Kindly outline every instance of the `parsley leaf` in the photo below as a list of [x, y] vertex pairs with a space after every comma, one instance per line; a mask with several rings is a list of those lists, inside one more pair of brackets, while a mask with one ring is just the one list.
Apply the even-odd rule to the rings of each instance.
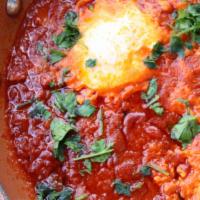
[[184, 145], [185, 145], [189, 144], [192, 140], [200, 131], [200, 125], [199, 127], [197, 119], [196, 117], [191, 115], [188, 113], [186, 113], [172, 129], [171, 134], [171, 138], [180, 142]]
[[90, 59], [86, 60], [86, 64], [85, 62], [86, 67], [92, 68], [96, 66], [97, 62], [97, 60], [95, 59]]
[[43, 183], [39, 183], [38, 185], [37, 183], [36, 190], [37, 196], [37, 200], [70, 200], [72, 197], [73, 190], [69, 187], [64, 187], [62, 191], [58, 192], [53, 189], [48, 187], [47, 185]]
[[54, 153], [55, 157], [62, 161], [64, 160], [63, 151], [64, 145], [63, 147], [63, 142], [67, 134], [71, 131], [75, 131], [75, 128], [71, 125], [67, 123], [65, 123], [62, 119], [58, 118], [54, 118], [52, 122], [51, 123], [50, 127], [52, 136], [54, 143]]
[[108, 144], [107, 146], [104, 139], [102, 139], [100, 140], [95, 142], [91, 147], [91, 153], [86, 155], [83, 155], [74, 159], [76, 161], [88, 159], [91, 159], [92, 162], [97, 162], [102, 163], [106, 161], [110, 156], [113, 151], [113, 144]]
[[96, 108], [95, 107], [91, 105], [89, 100], [86, 100], [83, 105], [78, 106], [76, 110], [77, 115], [78, 115], [82, 117], [90, 117], [96, 110]]
[[164, 110], [161, 105], [158, 101], [160, 97], [157, 95], [156, 95], [158, 88], [157, 84], [157, 80], [156, 79], [152, 79], [149, 84], [149, 85], [148, 89], [146, 93], [144, 91], [141, 95], [141, 98], [146, 102], [146, 106], [153, 110], [157, 115], [162, 115], [164, 111]]
[[69, 137], [67, 137], [64, 143], [68, 148], [77, 153], [79, 153], [83, 148], [83, 144], [79, 143], [81, 142], [81, 138], [80, 135], [76, 134], [77, 135], [72, 135]]
[[86, 173], [91, 174], [92, 170], [92, 164], [90, 160], [88, 159], [87, 159], [83, 161], [83, 166], [84, 164], [85, 169], [80, 170], [80, 173], [83, 177], [85, 174]]
[[142, 166], [140, 170], [140, 174], [142, 174], [144, 176], [151, 176], [152, 172], [151, 174], [151, 168], [147, 165], [143, 166]]
[[69, 11], [66, 16], [65, 19], [65, 27], [64, 31], [57, 36], [54, 36], [53, 39], [54, 43], [60, 48], [63, 48], [68, 49], [73, 47], [76, 43], [80, 37], [80, 33], [77, 24], [78, 20], [78, 16], [76, 12], [72, 11]]
[[54, 95], [55, 99], [54, 103], [55, 105], [60, 111], [65, 113], [66, 112], [68, 113], [69, 117], [74, 117], [76, 116], [75, 111], [76, 105], [77, 107], [76, 94], [74, 92], [70, 92], [66, 93], [56, 92]]
[[117, 193], [120, 195], [130, 196], [131, 194], [131, 185], [127, 183], [123, 183], [121, 180], [117, 179], [114, 181], [114, 186]]
[[29, 111], [29, 115], [31, 118], [42, 119], [47, 120], [51, 117], [51, 113], [48, 111], [46, 107], [42, 102], [38, 101], [37, 102], [33, 104]]
[[173, 53], [177, 53], [180, 57], [184, 57], [184, 44], [180, 37], [176, 36], [172, 36], [170, 40], [170, 52]]
[[153, 49], [151, 55], [146, 58], [145, 60], [144, 58], [144, 63], [147, 67], [151, 69], [155, 69], [156, 67], [156, 62], [161, 55], [165, 52], [164, 46], [159, 42], [157, 42], [153, 47]]
[[65, 56], [65, 54], [61, 51], [57, 51], [59, 50], [52, 49], [50, 52], [49, 59], [51, 64], [54, 64], [58, 62], [64, 58]]

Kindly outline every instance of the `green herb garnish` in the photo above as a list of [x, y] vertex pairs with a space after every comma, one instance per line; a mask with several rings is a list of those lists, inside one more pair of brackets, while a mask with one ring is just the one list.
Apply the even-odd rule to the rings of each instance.
[[66, 16], [65, 18], [65, 22], [64, 31], [57, 36], [54, 36], [53, 39], [54, 43], [60, 48], [68, 49], [73, 47], [76, 43], [80, 37], [80, 33], [77, 24], [78, 20], [78, 16], [76, 12], [72, 11], [69, 11]]
[[38, 101], [36, 102], [32, 105], [32, 106], [29, 111], [29, 115], [31, 118], [42, 119], [47, 120], [51, 117], [51, 113], [48, 111], [46, 107], [42, 102]]
[[113, 151], [113, 144], [108, 144], [107, 146], [104, 139], [102, 139], [100, 140], [95, 142], [91, 147], [91, 153], [86, 155], [83, 155], [74, 159], [76, 161], [88, 159], [91, 159], [92, 162], [97, 162], [102, 163], [106, 161], [110, 156]]
[[86, 67], [92, 68], [96, 66], [97, 62], [97, 60], [95, 59], [90, 59], [86, 60], [86, 64], [85, 62]]
[[120, 195], [130, 196], [131, 194], [131, 185], [128, 183], [123, 183], [121, 180], [117, 179], [114, 181], [114, 186], [117, 193]]
[[50, 51], [49, 59], [51, 64], [54, 64], [62, 60], [65, 56], [65, 54], [61, 51], [53, 49]]
[[83, 148], [83, 144], [79, 143], [81, 142], [81, 138], [80, 135], [76, 134], [77, 135], [72, 135], [66, 138], [64, 142], [64, 143], [68, 148], [77, 153], [79, 153]]
[[164, 110], [161, 106], [161, 105], [158, 101], [160, 97], [157, 95], [156, 95], [158, 88], [157, 84], [157, 80], [156, 79], [152, 79], [149, 84], [149, 86], [147, 92], [144, 92], [141, 94], [141, 98], [146, 102], [146, 106], [153, 110], [157, 115], [162, 115], [164, 111]]
[[80, 170], [80, 173], [83, 177], [85, 174], [86, 173], [91, 174], [92, 170], [92, 164], [90, 160], [88, 159], [87, 159], [83, 161], [83, 166], [84, 164], [85, 169]]
[[155, 69], [157, 66], [156, 67], [156, 62], [159, 58], [165, 51], [165, 49], [163, 45], [159, 42], [157, 43], [153, 46], [153, 49], [151, 55], [147, 57], [144, 61], [144, 63], [147, 67], [151, 69]]
[[78, 116], [85, 117], [90, 117], [96, 110], [96, 108], [92, 105], [91, 104], [89, 100], [86, 100], [83, 105], [78, 106], [76, 109], [76, 113]]
[[64, 159], [64, 145], [65, 139], [68, 133], [72, 131], [75, 131], [75, 128], [71, 125], [63, 121], [62, 119], [58, 118], [54, 118], [52, 122], [51, 123], [50, 127], [52, 136], [54, 143], [54, 150], [53, 148], [54, 156], [57, 158], [61, 161], [65, 160]]
[[144, 176], [151, 176], [152, 172], [151, 174], [151, 168], [147, 165], [143, 166], [140, 168], [140, 174], [142, 174]]
[[17, 105], [16, 104], [16, 109], [20, 109], [27, 106], [33, 104], [36, 100], [34, 96], [33, 98], [24, 102]]
[[39, 183], [38, 185], [37, 183], [36, 190], [37, 196], [37, 200], [48, 200], [46, 199], [51, 200], [71, 200], [73, 191], [70, 187], [64, 187], [62, 191], [58, 192], [55, 190], [49, 187], [45, 184], [43, 183]]

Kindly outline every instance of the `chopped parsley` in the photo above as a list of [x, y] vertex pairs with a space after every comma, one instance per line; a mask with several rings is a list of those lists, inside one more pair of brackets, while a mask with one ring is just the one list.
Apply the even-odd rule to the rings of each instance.
[[171, 131], [171, 138], [180, 142], [181, 142], [183, 146], [185, 146], [190, 143], [191, 143], [193, 139], [200, 131], [200, 127], [199, 125], [196, 117], [187, 112], [188, 113], [185, 113], [176, 125], [175, 124]]
[[53, 49], [50, 51], [49, 59], [51, 64], [54, 64], [62, 60], [65, 56], [65, 54], [61, 51]]
[[83, 161], [83, 164], [85, 168], [81, 170], [80, 169], [80, 173], [83, 177], [86, 173], [91, 174], [92, 170], [92, 164], [90, 160], [88, 159], [87, 159]]
[[83, 117], [90, 117], [96, 110], [96, 108], [92, 105], [91, 105], [90, 101], [86, 100], [83, 105], [78, 105], [76, 98], [76, 94], [72, 92], [64, 93], [57, 92], [54, 94], [55, 100], [55, 106], [62, 112], [67, 112], [68, 116], [73, 118], [74, 117], [78, 116]]
[[54, 88], [56, 84], [54, 83], [56, 82], [53, 81], [49, 82], [49, 86], [50, 88]]
[[146, 106], [151, 109], [158, 115], [162, 115], [164, 111], [163, 107], [161, 105], [158, 101], [160, 97], [158, 96], [160, 95], [156, 95], [158, 88], [157, 84], [157, 80], [155, 78], [150, 81], [149, 86], [147, 92], [143, 92], [141, 95], [142, 101], [143, 99], [146, 103]]
[[79, 116], [84, 117], [90, 117], [96, 110], [96, 108], [92, 105], [91, 105], [89, 100], [86, 100], [84, 103], [84, 104], [77, 106], [76, 110], [76, 114]]
[[151, 168], [147, 165], [143, 166], [140, 168], [140, 174], [142, 174], [144, 176], [151, 176], [152, 172], [151, 174]]
[[17, 105], [16, 108], [16, 109], [20, 109], [27, 106], [33, 104], [36, 100], [34, 96], [32, 99], [25, 101], [24, 102]]
[[97, 60], [95, 59], [90, 59], [86, 60], [86, 64], [85, 62], [86, 67], [92, 68], [96, 66], [97, 62]]
[[157, 42], [153, 47], [153, 49], [151, 55], [149, 56], [145, 59], [144, 58], [144, 63], [147, 67], [151, 69], [155, 69], [157, 67], [156, 62], [161, 55], [165, 52], [165, 49], [163, 45], [159, 42]]
[[[198, 3], [196, 4], [192, 4], [185, 8], [178, 11], [176, 16], [175, 17], [175, 21], [174, 25], [173, 34], [171, 38], [170, 45], [170, 50], [172, 53], [176, 53], [180, 56], [183, 57], [184, 55], [184, 48], [189, 48], [190, 50], [193, 46], [193, 43], [200, 43], [200, 34], [199, 36], [200, 30], [200, 25], [199, 21], [200, 11], [200, 4]], [[187, 37], [186, 41], [183, 41], [182, 38], [183, 35], [186, 35]]]
[[29, 115], [31, 118], [40, 119], [48, 120], [51, 116], [51, 114], [47, 109], [46, 107], [42, 102], [38, 101], [36, 102], [32, 105], [32, 106], [29, 111]]
[[114, 181], [114, 186], [117, 193], [120, 195], [130, 196], [131, 194], [131, 185], [128, 183], [123, 183], [121, 180], [117, 179]]
[[74, 134], [76, 135], [72, 135], [66, 138], [64, 142], [64, 143], [68, 148], [77, 153], [80, 153], [78, 152], [82, 151], [83, 147], [83, 144], [79, 143], [81, 142], [81, 138], [79, 134]]
[[36, 189], [37, 196], [37, 200], [62, 200], [60, 199], [67, 200], [71, 200], [73, 191], [70, 187], [64, 187], [62, 191], [58, 192], [55, 190], [47, 186], [47, 184], [42, 183], [38, 183], [40, 184], [37, 184]]
[[91, 153], [84, 155], [81, 156], [74, 159], [76, 161], [82, 160], [89, 159], [93, 162], [103, 163], [104, 162], [110, 157], [112, 152], [113, 152], [113, 144], [106, 144], [104, 139], [103, 139], [96, 141], [91, 147]]
[[54, 156], [60, 160], [61, 161], [65, 160], [64, 159], [64, 145], [65, 139], [68, 133], [72, 131], [75, 131], [75, 128], [71, 125], [63, 121], [62, 119], [58, 118], [54, 118], [51, 123], [50, 127], [52, 136], [54, 142], [53, 153], [54, 151]]
[[80, 37], [80, 33], [77, 24], [78, 20], [78, 16], [76, 12], [72, 11], [70, 11], [66, 14], [65, 21], [64, 31], [57, 36], [54, 36], [53, 39], [54, 43], [60, 48], [68, 49], [73, 47], [76, 43]]

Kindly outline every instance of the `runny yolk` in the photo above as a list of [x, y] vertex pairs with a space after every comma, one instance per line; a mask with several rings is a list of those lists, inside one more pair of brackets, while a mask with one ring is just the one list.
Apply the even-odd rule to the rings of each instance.
[[[129, 83], [137, 83], [145, 81], [152, 76], [152, 70], [148, 69], [143, 63], [144, 58], [151, 53], [153, 45], [161, 39], [161, 31], [158, 25], [152, 21], [151, 17], [141, 11], [133, 1], [119, 1], [115, 0], [111, 1], [105, 0], [97, 0], [93, 11], [87, 10], [80, 12], [79, 27], [81, 34], [81, 38], [71, 51], [69, 55], [70, 55], [71, 70], [76, 73], [77, 79], [81, 81], [83, 85], [85, 85], [90, 88], [98, 91], [108, 91], [111, 89], [122, 86]], [[93, 59], [96, 60], [96, 66], [92, 67], [87, 67], [85, 62], [89, 59]]]

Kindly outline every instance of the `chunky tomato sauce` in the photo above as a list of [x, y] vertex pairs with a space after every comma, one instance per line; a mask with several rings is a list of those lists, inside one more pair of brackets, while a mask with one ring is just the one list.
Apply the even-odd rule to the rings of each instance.
[[[190, 101], [192, 112], [199, 118], [199, 70], [200, 63], [198, 46], [187, 52], [183, 59], [170, 54], [164, 54], [159, 60], [159, 68], [153, 77], [157, 78], [159, 101], [165, 110], [163, 116], [158, 116], [150, 109], [146, 107], [144, 102], [141, 98], [141, 92], [147, 89], [148, 82], [139, 86], [127, 85], [122, 88], [104, 95], [81, 86], [74, 89], [80, 102], [85, 98], [90, 99], [92, 104], [96, 107], [96, 111], [90, 118], [80, 117], [76, 118], [76, 127], [81, 137], [81, 142], [87, 149], [97, 140], [102, 138], [114, 144], [114, 150], [110, 157], [104, 163], [92, 163], [92, 173], [82, 176], [79, 171], [84, 168], [82, 161], [74, 161], [78, 154], [67, 148], [63, 151], [66, 159], [62, 162], [55, 158], [52, 150], [53, 144], [50, 126], [52, 118], [57, 117], [64, 118], [64, 114], [58, 111], [53, 104], [52, 90], [49, 86], [50, 81], [58, 82], [57, 75], [63, 69], [58, 65], [52, 66], [37, 49], [38, 42], [42, 44], [45, 49], [50, 49], [56, 47], [51, 38], [62, 28], [65, 15], [69, 9], [79, 9], [82, 13], [89, 2], [77, 3], [73, 1], [61, 0], [35, 0], [29, 9], [16, 37], [16, 41], [13, 47], [7, 71], [8, 87], [7, 91], [8, 97], [8, 122], [18, 161], [31, 179], [33, 186], [40, 182], [46, 183], [51, 187], [58, 191], [67, 186], [73, 189], [73, 197], [88, 194], [87, 199], [92, 200], [130, 199], [135, 200], [167, 200], [190, 199], [196, 200], [200, 199], [200, 170], [199, 166], [200, 160], [200, 139], [197, 135], [192, 144], [188, 145], [186, 149], [182, 149], [181, 143], [170, 138], [170, 132], [173, 126], [178, 122], [185, 110], [184, 105], [176, 101], [177, 98], [186, 98]], [[180, 1], [138, 0], [137, 5], [142, 11], [151, 14], [154, 19], [166, 32], [170, 32], [170, 24], [173, 20], [172, 15], [173, 11], [187, 5]], [[26, 105], [17, 109], [17, 105], [31, 100], [33, 97], [43, 102], [48, 108], [52, 116], [49, 120], [45, 120], [30, 118], [29, 113], [31, 105]], [[113, 182], [118, 179], [125, 183], [129, 183], [132, 189], [130, 196], [121, 195], [116, 192]], [[166, 171], [168, 175], [152, 170], [152, 176], [143, 176], [140, 172], [141, 167], [151, 162]], [[103, 134], [99, 131], [98, 109], [103, 108]], [[63, 93], [73, 89], [73, 83], [70, 89], [67, 84], [59, 88]], [[141, 187], [134, 189], [134, 184], [142, 183]]]

